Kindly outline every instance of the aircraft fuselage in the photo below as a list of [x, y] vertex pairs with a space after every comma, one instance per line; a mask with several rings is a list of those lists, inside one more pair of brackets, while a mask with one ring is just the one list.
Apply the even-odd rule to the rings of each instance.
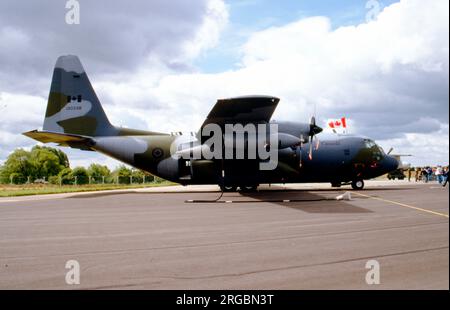
[[[211, 160], [201, 159], [185, 159], [177, 157], [174, 153], [173, 149], [186, 142], [186, 138], [179, 135], [146, 135], [130, 136], [96, 137], [92, 149], [165, 179], [185, 185], [194, 184], [225, 184], [229, 186], [245, 186], [274, 183], [329, 182], [336, 185], [356, 180], [370, 179], [384, 174], [397, 168], [398, 162], [395, 158], [385, 154], [383, 150], [371, 140], [365, 137], [321, 133], [313, 143], [314, 155], [311, 159], [308, 152], [309, 142], [305, 143], [302, 147], [289, 147], [278, 150], [278, 164], [275, 170], [259, 170], [258, 165], [259, 160], [237, 159]], [[306, 124], [289, 122], [277, 122], [279, 133], [284, 133], [294, 136], [299, 136]]]

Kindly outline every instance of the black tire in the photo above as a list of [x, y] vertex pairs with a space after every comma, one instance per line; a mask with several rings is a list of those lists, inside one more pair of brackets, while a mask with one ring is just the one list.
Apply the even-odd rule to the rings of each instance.
[[354, 190], [362, 190], [364, 187], [364, 181], [360, 179], [358, 180], [356, 180], [352, 181], [351, 185]]
[[255, 192], [257, 191], [257, 187], [259, 186], [255, 185], [246, 185], [244, 186], [240, 186], [240, 191], [245, 192]]
[[237, 190], [237, 186], [232, 185], [228, 185], [226, 186], [220, 186], [223, 192], [236, 192]]

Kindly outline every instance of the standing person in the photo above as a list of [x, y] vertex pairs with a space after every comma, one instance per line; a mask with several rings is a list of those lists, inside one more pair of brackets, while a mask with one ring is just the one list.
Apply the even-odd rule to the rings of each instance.
[[443, 176], [442, 175], [443, 173], [442, 168], [441, 166], [437, 166], [437, 167], [434, 173], [439, 184], [442, 184], [443, 180]]
[[426, 167], [422, 169], [422, 179], [426, 184], [428, 181], [427, 168]]
[[411, 182], [412, 168], [410, 168], [412, 167], [408, 168], [408, 182]]
[[432, 167], [428, 167], [427, 170], [427, 182], [432, 181], [433, 169]]
[[413, 170], [415, 170], [415, 182], [418, 182], [420, 180], [421, 168], [419, 167], [417, 167]]
[[447, 185], [448, 179], [448, 172], [449, 168], [448, 166], [444, 169], [443, 174], [443, 182], [442, 186], [445, 187]]

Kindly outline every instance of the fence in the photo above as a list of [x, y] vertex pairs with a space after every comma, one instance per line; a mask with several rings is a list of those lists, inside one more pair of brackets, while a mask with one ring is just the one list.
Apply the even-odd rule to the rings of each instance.
[[11, 174], [8, 180], [3, 180], [2, 179], [3, 183], [11, 184], [45, 184], [66, 185], [105, 184], [142, 184], [157, 183], [163, 180], [159, 178], [155, 178], [153, 175], [137, 176], [96, 176], [98, 177], [90, 176], [54, 176], [39, 178], [34, 178], [31, 176], [24, 176], [16, 174]]

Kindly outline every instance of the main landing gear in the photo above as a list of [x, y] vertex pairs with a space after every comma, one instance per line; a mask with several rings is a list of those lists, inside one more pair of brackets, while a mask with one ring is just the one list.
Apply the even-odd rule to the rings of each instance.
[[240, 186], [240, 191], [243, 192], [255, 192], [257, 191], [257, 187], [259, 186], [255, 185], [246, 185], [244, 186]]
[[236, 192], [237, 190], [237, 186], [229, 185], [231, 186], [220, 186], [222, 191], [225, 192]]
[[[256, 191], [258, 186], [256, 185], [241, 185], [243, 186], [239, 186], [239, 190], [242, 192], [254, 192]], [[221, 186], [221, 190], [224, 192], [236, 192], [238, 189], [238, 186], [234, 185], [229, 185], [225, 186]]]

